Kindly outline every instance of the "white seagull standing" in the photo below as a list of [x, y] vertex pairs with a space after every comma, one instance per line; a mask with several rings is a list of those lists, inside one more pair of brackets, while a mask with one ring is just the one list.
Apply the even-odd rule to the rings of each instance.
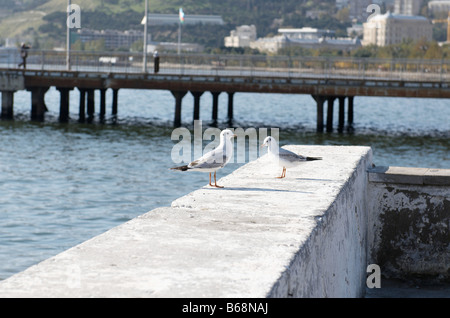
[[[209, 185], [219, 188], [223, 188], [223, 186], [217, 185], [216, 178], [216, 171], [224, 167], [231, 159], [233, 155], [233, 143], [231, 139], [236, 136], [231, 130], [227, 129], [221, 132], [220, 137], [220, 142], [217, 148], [214, 149], [205, 154], [201, 157], [192, 162], [187, 165], [176, 167], [170, 168], [173, 170], [188, 171], [192, 171], [209, 172]], [[211, 184], [211, 173], [214, 172], [214, 185]]]
[[260, 147], [267, 146], [268, 148], [268, 153], [270, 158], [276, 162], [279, 166], [283, 168], [281, 176], [276, 178], [284, 178], [286, 175], [286, 167], [294, 167], [301, 163], [306, 161], [321, 160], [321, 157], [307, 157], [300, 155], [294, 153], [288, 150], [279, 147], [277, 141], [273, 137], [269, 136], [265, 138], [263, 143]]

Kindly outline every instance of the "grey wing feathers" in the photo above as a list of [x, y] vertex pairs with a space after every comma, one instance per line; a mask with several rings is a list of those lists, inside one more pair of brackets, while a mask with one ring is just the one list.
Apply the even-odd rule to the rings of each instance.
[[225, 154], [221, 151], [216, 149], [208, 153], [196, 160], [192, 162], [188, 165], [189, 168], [194, 169], [213, 169], [223, 167], [226, 163], [226, 158]]
[[190, 168], [195, 169], [214, 169], [223, 167], [225, 164], [225, 162], [216, 162], [214, 161], [210, 162], [206, 161], [202, 161], [194, 165], [190, 165]]
[[281, 148], [279, 150], [279, 156], [286, 160], [291, 161], [306, 161], [307, 159], [307, 158], [301, 155], [296, 154], [288, 150]]

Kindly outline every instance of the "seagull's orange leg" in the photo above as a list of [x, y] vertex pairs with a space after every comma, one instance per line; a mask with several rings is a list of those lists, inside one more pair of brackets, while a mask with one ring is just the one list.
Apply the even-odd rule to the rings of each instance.
[[[282, 172], [281, 176], [275, 178], [281, 178], [279, 179], [283, 178], [283, 172]], [[283, 170], [284, 172], [284, 167]]]
[[214, 172], [214, 177], [215, 185], [214, 186], [218, 188], [223, 188], [223, 186], [221, 186], [217, 185], [216, 178], [216, 172]]
[[211, 173], [209, 173], [209, 185], [212, 186], [213, 186], [211, 183]]
[[280, 179], [285, 177], [286, 172], [286, 168], [284, 166], [283, 169], [282, 173], [280, 177], [276, 177], [279, 178], [280, 178]]

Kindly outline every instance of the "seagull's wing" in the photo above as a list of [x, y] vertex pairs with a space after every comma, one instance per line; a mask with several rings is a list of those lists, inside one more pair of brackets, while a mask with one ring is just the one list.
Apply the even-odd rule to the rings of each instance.
[[301, 155], [296, 154], [290, 151], [283, 148], [279, 148], [279, 155], [280, 159], [282, 159], [291, 162], [307, 161], [307, 158]]
[[203, 155], [203, 156], [196, 160], [190, 163], [188, 166], [189, 169], [218, 169], [224, 167], [227, 162], [227, 158], [223, 148], [217, 148], [213, 150]]

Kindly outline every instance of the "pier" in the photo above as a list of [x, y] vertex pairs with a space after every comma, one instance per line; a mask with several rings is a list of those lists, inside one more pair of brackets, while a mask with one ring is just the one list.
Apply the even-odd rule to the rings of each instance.
[[[174, 98], [174, 127], [181, 126], [181, 112], [183, 99], [190, 95], [194, 100], [193, 120], [198, 119], [201, 110], [200, 97], [206, 93], [211, 95], [211, 118], [214, 123], [218, 120], [218, 95], [226, 93], [228, 97], [228, 121], [232, 122], [234, 109], [233, 97], [235, 93], [309, 94], [315, 100], [317, 107], [317, 131], [333, 132], [334, 103], [338, 105], [338, 131], [342, 132], [345, 128], [352, 129], [354, 118], [355, 97], [362, 96], [426, 98], [450, 98], [450, 62], [446, 60], [384, 60], [345, 58], [304, 57], [196, 55], [162, 55], [159, 73], [142, 73], [142, 56], [122, 53], [93, 53], [71, 52], [72, 64], [69, 72], [65, 66], [63, 53], [40, 51], [31, 51], [26, 70], [17, 69], [17, 60], [0, 61], [0, 89], [2, 96], [2, 106], [1, 119], [11, 119], [14, 115], [14, 92], [21, 90], [31, 91], [31, 120], [44, 121], [46, 107], [44, 101], [46, 91], [51, 87], [55, 87], [61, 93], [60, 122], [68, 122], [70, 92], [76, 89], [80, 92], [79, 111], [79, 122], [92, 121], [96, 113], [96, 104], [93, 91], [100, 90], [98, 118], [103, 119], [106, 113], [105, 91], [110, 89], [114, 92], [111, 110], [113, 117], [118, 115], [119, 89], [170, 90]], [[101, 62], [106, 55], [108, 63]], [[149, 56], [149, 63], [154, 63]]]
[[[289, 150], [311, 156], [322, 156], [323, 160], [315, 161], [290, 169], [285, 179], [277, 179], [279, 168], [270, 163], [267, 154], [241, 167], [218, 181], [226, 188], [220, 189], [205, 186], [172, 202], [171, 206], [155, 209], [29, 268], [0, 282], [0, 297], [228, 297], [233, 298], [258, 297], [363, 297], [369, 292], [371, 297], [377, 297], [377, 292], [387, 293], [384, 283], [385, 276], [396, 278], [420, 277], [434, 281], [449, 281], [449, 201], [450, 171], [441, 169], [386, 167], [373, 167], [370, 147], [344, 146], [286, 146]], [[369, 290], [367, 284], [367, 267], [375, 263], [381, 267], [381, 289]]]

